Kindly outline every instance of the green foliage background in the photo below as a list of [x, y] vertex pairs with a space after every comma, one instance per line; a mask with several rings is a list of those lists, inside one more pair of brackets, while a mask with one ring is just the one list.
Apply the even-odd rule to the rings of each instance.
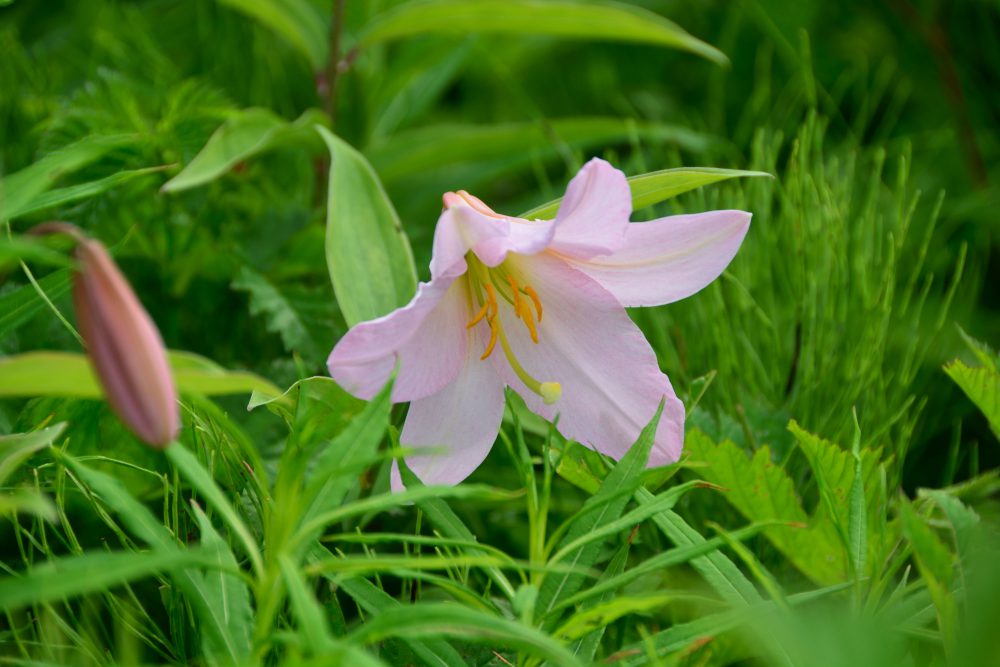
[[[998, 488], [1000, 396], [998, 272], [1000, 6], [987, 0], [858, 2], [582, 2], [574, 1], [16, 0], [0, 3], [0, 326], [0, 661], [13, 664], [406, 665], [986, 665], [996, 654]], [[634, 220], [725, 207], [753, 211], [751, 231], [731, 268], [703, 293], [668, 307], [632, 311], [689, 410], [686, 455], [677, 466], [643, 473], [648, 438], [617, 464], [565, 440], [512, 399], [500, 438], [485, 465], [460, 487], [388, 493], [388, 466], [405, 409], [380, 396], [366, 405], [323, 378], [325, 356], [349, 325], [406, 301], [425, 271], [442, 192], [464, 188], [512, 215], [558, 198], [572, 174], [595, 154], [644, 179]], [[164, 334], [182, 394], [184, 431], [167, 453], [148, 451], [123, 428], [101, 399], [74, 332], [65, 244], [23, 236], [33, 223], [68, 219], [107, 244]]]

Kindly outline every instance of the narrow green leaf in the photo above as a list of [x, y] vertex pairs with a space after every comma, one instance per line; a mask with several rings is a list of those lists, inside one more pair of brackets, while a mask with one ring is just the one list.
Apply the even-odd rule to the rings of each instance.
[[175, 442], [165, 450], [166, 456], [177, 469], [181, 475], [214, 509], [223, 519], [241, 544], [245, 553], [249, 558], [255, 572], [263, 573], [263, 561], [256, 542], [245, 524], [210, 474], [202, 465], [198, 459], [180, 443]]
[[[474, 542], [478, 541], [476, 537], [448, 505], [443, 499], [431, 497], [417, 502], [417, 506], [424, 514], [429, 523], [442, 535], [446, 537], [469, 542]], [[487, 568], [486, 573], [500, 589], [503, 594], [509, 599], [513, 599], [515, 595], [514, 588], [505, 574], [498, 568]], [[398, 465], [403, 483], [408, 489], [423, 486], [422, 482], [416, 476], [406, 465], [405, 460], [399, 458]], [[466, 550], [467, 554], [475, 556], [487, 554], [487, 552], [470, 548]]]
[[[379, 616], [387, 611], [404, 607], [401, 603], [370, 582], [366, 579], [358, 577], [336, 581], [342, 590], [355, 601], [365, 611], [375, 616]], [[403, 637], [402, 639], [424, 663], [430, 667], [468, 667], [458, 652], [447, 642], [438, 638]], [[334, 575], [323, 575], [332, 579]]]
[[316, 126], [331, 152], [327, 221], [326, 250], [328, 268], [338, 303], [349, 326], [384, 315], [408, 302], [416, 292], [416, 271], [410, 246], [397, 215], [374, 171], [361, 154], [321, 126]]
[[868, 548], [867, 539], [868, 526], [865, 493], [864, 488], [864, 472], [860, 446], [861, 438], [861, 432], [856, 412], [854, 412], [854, 437], [852, 443], [851, 454], [854, 461], [854, 473], [849, 498], [849, 516], [848, 523], [849, 555], [855, 579], [859, 581], [866, 575], [866, 560]]
[[[64, 453], [59, 453], [58, 457], [104, 504], [115, 512], [128, 530], [159, 552], [165, 553], [180, 550], [181, 546], [176, 538], [149, 509], [130, 494], [121, 481], [105, 473], [94, 470]], [[173, 579], [192, 609], [200, 627], [207, 656], [213, 660], [217, 658], [227, 665], [243, 665], [249, 654], [250, 646], [236, 642], [234, 636], [229, 633], [228, 623], [201, 572], [193, 568], [173, 571]]]
[[[15, 290], [0, 296], [0, 339], [4, 339], [45, 309], [47, 305], [33, 285], [29, 284], [20, 287]], [[55, 302], [70, 290], [70, 270], [62, 269], [51, 273], [38, 280], [38, 285], [51, 301]]]
[[329, 651], [334, 642], [323, 611], [313, 594], [308, 588], [301, 570], [286, 554], [280, 554], [279, 564], [288, 594], [290, 605], [296, 618], [298, 631], [303, 640], [303, 644], [310, 653], [320, 655]]
[[[713, 139], [681, 126], [659, 123], [640, 122], [612, 117], [574, 117], [532, 121], [481, 125], [459, 124], [433, 125], [397, 133], [386, 140], [366, 148], [365, 153], [383, 180], [388, 183], [411, 181], [428, 171], [440, 175], [440, 181], [458, 183], [467, 189], [504, 173], [529, 166], [541, 159], [552, 159], [561, 156], [566, 148], [605, 147], [609, 144], [634, 140], [672, 144], [688, 150], [705, 150]], [[554, 213], [557, 202], [548, 205]]]
[[[585, 664], [591, 664], [593, 661], [607, 628], [607, 624], [598, 625], [587, 634], [573, 643], [569, 650]], [[628, 558], [631, 546], [631, 541], [626, 541], [621, 545], [596, 583], [601, 585], [623, 573], [628, 563]], [[613, 588], [581, 605], [581, 612], [591, 608], [610, 601], [617, 592]]]
[[[603, 540], [591, 542], [578, 542], [582, 537], [619, 518], [629, 500], [629, 496], [640, 488], [642, 472], [645, 468], [656, 434], [663, 408], [662, 400], [659, 408], [629, 450], [608, 474], [597, 493], [588, 500], [584, 507], [600, 507], [576, 519], [559, 544], [561, 550], [576, 542], [582, 545], [572, 550], [563, 560], [563, 564], [575, 569], [592, 567], [599, 556]], [[540, 585], [535, 617], [544, 618], [557, 604], [577, 591], [585, 581], [581, 575], [566, 571], [547, 574]], [[632, 489], [623, 494], [624, 489]]]
[[202, 547], [206, 553], [218, 566], [218, 571], [209, 571], [204, 574], [204, 584], [205, 600], [212, 608], [212, 615], [225, 620], [225, 630], [233, 645], [242, 649], [242, 656], [248, 659], [253, 640], [253, 612], [251, 608], [250, 594], [246, 583], [235, 573], [240, 570], [228, 542], [219, 535], [208, 518], [198, 505], [192, 502], [193, 510], [199, 526]]
[[302, 146], [306, 147], [319, 146], [314, 127], [324, 119], [320, 111], [307, 109], [296, 121], [289, 122], [269, 110], [260, 108], [251, 108], [236, 112], [221, 126], [215, 131], [201, 151], [175, 176], [161, 187], [163, 192], [177, 192], [206, 184], [227, 173], [239, 163], [274, 148]]
[[637, 42], [684, 50], [723, 65], [729, 61], [721, 51], [692, 36], [676, 24], [661, 16], [642, 8], [621, 3], [601, 1], [548, 0], [544, 2], [528, 0], [415, 0], [378, 15], [368, 26], [359, 39], [361, 46], [423, 34], [465, 34], [477, 32], [522, 35], [545, 35], [562, 38]]
[[[726, 555], [716, 550], [693, 559], [691, 565], [724, 600], [736, 606], [743, 606], [760, 602], [761, 598], [753, 584]], [[670, 509], [654, 515], [653, 521], [664, 534], [678, 547], [693, 547], [706, 545], [708, 541], [681, 517]], [[635, 494], [636, 501], [641, 504], [649, 504], [655, 501], [655, 496], [645, 488], [640, 488]]]
[[937, 612], [940, 629], [947, 649], [953, 648], [957, 633], [958, 613], [956, 601], [951, 586], [954, 576], [954, 557], [944, 544], [905, 498], [901, 498], [899, 507], [903, 531], [910, 543], [920, 572], [927, 586]]
[[4, 484], [13, 472], [36, 452], [50, 445], [62, 434], [66, 427], [66, 423], [58, 423], [51, 426], [27, 433], [19, 433], [0, 436], [0, 487]]
[[[0, 374], [5, 380], [0, 386], [0, 397], [61, 396], [83, 398], [100, 398], [102, 392], [85, 355], [66, 352], [32, 352], [0, 358]], [[274, 394], [281, 393], [274, 385], [260, 377], [243, 371], [229, 371], [200, 356], [185, 352], [171, 351], [168, 355], [178, 390], [208, 396], [244, 393], [260, 390]]]
[[281, 37], [304, 56], [315, 71], [319, 71], [325, 66], [328, 51], [327, 38], [328, 29], [322, 17], [311, 3], [306, 0], [218, 0], [219, 3], [230, 7], [252, 18]]
[[563, 647], [548, 636], [535, 629], [507, 619], [453, 604], [443, 603], [418, 603], [383, 610], [376, 616], [370, 618], [350, 635], [351, 639], [368, 644], [395, 637], [402, 638], [453, 637], [476, 643], [508, 646], [545, 659], [558, 666], [577, 667], [582, 664]]
[[29, 210], [31, 203], [40, 195], [49, 190], [59, 178], [97, 160], [112, 150], [136, 142], [136, 137], [129, 135], [99, 135], [86, 138], [49, 153], [33, 164], [0, 180], [0, 220], [19, 217]]
[[0, 579], [0, 611], [12, 611], [28, 605], [49, 603], [81, 595], [104, 592], [109, 588], [169, 570], [175, 570], [195, 565], [210, 566], [213, 560], [204, 553], [197, 550], [163, 552], [92, 552], [77, 556], [52, 559], [25, 574]]
[[67, 255], [50, 247], [41, 239], [37, 237], [21, 236], [14, 236], [10, 238], [0, 238], [0, 272], [6, 272], [15, 267], [22, 261], [40, 265], [59, 267], [70, 267], [74, 263]]
[[162, 171], [167, 167], [161, 166], [123, 171], [111, 175], [101, 179], [48, 191], [38, 195], [24, 205], [19, 213], [23, 215], [91, 198], [104, 193], [121, 185], [142, 176]]
[[[766, 172], [709, 168], [688, 167], [656, 171], [629, 177], [628, 182], [631, 190], [633, 210], [638, 210], [674, 197], [685, 192], [715, 183], [735, 178], [756, 177], [773, 177]], [[521, 217], [532, 219], [545, 219], [554, 218], [561, 202], [561, 197], [524, 213]]]

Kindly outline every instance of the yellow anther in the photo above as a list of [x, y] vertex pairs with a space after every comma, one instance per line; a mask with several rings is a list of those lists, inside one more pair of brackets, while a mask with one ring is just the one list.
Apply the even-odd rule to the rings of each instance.
[[523, 290], [531, 300], [533, 303], [537, 312], [537, 321], [541, 323], [543, 310], [541, 302], [535, 290], [529, 285], [525, 285]]
[[533, 343], [537, 344], [539, 342], [537, 330], [530, 307], [525, 301], [518, 301], [515, 309], [522, 318], [526, 327], [528, 330]]
[[469, 329], [476, 325], [486, 317], [490, 307], [490, 305], [487, 301], [480, 309], [474, 317], [467, 323], [466, 328]]
[[490, 320], [494, 319], [498, 312], [498, 307], [495, 289], [491, 283], [486, 283], [485, 288], [487, 292], [487, 304], [491, 310], [489, 317]]
[[494, 349], [498, 339], [499, 333], [499, 323], [490, 322], [491, 328], [491, 335], [487, 346], [480, 358], [481, 360], [485, 360], [490, 356]]
[[520, 319], [521, 316], [521, 307], [520, 288], [515, 278], [511, 275], [507, 274], [507, 278], [512, 290], [512, 294], [515, 316]]

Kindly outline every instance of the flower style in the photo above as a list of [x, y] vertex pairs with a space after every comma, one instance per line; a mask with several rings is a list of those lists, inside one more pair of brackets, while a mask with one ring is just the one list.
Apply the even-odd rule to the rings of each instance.
[[[593, 159], [571, 181], [554, 220], [527, 220], [498, 214], [477, 198], [463, 191], [447, 193], [435, 232], [429, 282], [421, 283], [411, 303], [381, 318], [355, 325], [335, 346], [328, 360], [330, 375], [349, 392], [363, 399], [373, 398], [399, 366], [391, 397], [394, 402], [411, 402], [400, 439], [405, 448], [428, 450], [407, 458], [408, 467], [426, 484], [456, 484], [478, 468], [494, 443], [503, 417], [505, 385], [515, 390], [532, 411], [549, 420], [559, 414], [558, 429], [565, 436], [619, 460], [664, 401], [665, 405], [649, 460], [650, 467], [676, 462], [682, 450], [685, 412], [648, 343], [624, 307], [661, 305], [687, 297], [713, 281], [733, 259], [749, 227], [750, 213], [732, 210], [672, 216], [644, 223], [630, 223], [631, 195], [624, 174], [603, 160]], [[393, 468], [393, 487], [401, 487], [398, 469]]]

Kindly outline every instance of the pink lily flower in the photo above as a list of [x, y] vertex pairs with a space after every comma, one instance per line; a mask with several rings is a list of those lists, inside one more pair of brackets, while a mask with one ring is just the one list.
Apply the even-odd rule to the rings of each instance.
[[[664, 400], [665, 405], [649, 460], [650, 468], [677, 461], [683, 446], [685, 410], [659, 366], [653, 350], [624, 308], [673, 303], [698, 291], [720, 275], [736, 253], [750, 225], [750, 213], [732, 210], [672, 216], [644, 223], [630, 223], [631, 193], [624, 174], [603, 160], [593, 159], [572, 179], [554, 220], [527, 220], [498, 214], [477, 198], [463, 191], [447, 193], [435, 232], [429, 282], [421, 283], [411, 303], [385, 316], [355, 326], [339, 341], [328, 358], [329, 373], [345, 390], [362, 399], [371, 399], [398, 369], [391, 396], [393, 402], [411, 402], [400, 439], [405, 448], [429, 450], [406, 459], [410, 468], [426, 484], [457, 484], [474, 471], [488, 455], [502, 423], [505, 385], [516, 391], [532, 411], [551, 421], [559, 414], [558, 429], [566, 437], [620, 460]], [[393, 469], [393, 487], [401, 488], [398, 468]]]

